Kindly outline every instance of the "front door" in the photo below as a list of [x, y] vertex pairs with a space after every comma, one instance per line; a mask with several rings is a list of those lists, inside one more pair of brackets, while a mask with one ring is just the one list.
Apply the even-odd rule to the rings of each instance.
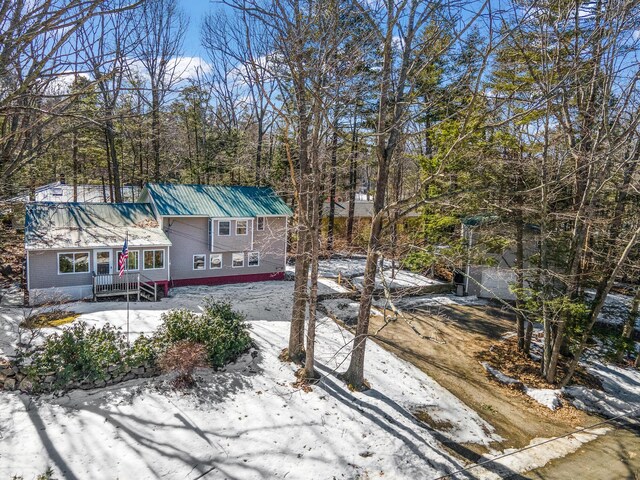
[[112, 250], [94, 250], [94, 257], [95, 273], [98, 275], [106, 275], [100, 279], [100, 284], [112, 283], [112, 279], [110, 275], [113, 273]]

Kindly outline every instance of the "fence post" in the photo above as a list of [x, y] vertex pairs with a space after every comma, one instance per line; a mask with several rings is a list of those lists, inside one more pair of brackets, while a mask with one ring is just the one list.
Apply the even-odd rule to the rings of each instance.
[[137, 302], [140, 302], [140, 274], [137, 274]]

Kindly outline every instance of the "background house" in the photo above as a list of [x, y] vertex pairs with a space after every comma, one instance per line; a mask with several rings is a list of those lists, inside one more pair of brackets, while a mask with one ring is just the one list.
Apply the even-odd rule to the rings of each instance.
[[[516, 248], [512, 225], [505, 225], [498, 216], [489, 214], [472, 216], [462, 219], [462, 233], [467, 249], [467, 258], [464, 270], [464, 275], [463, 281], [465, 295], [473, 295], [483, 298], [496, 298], [504, 300], [515, 300], [516, 296], [512, 291], [512, 287], [517, 281], [515, 268], [516, 264]], [[539, 229], [536, 225], [527, 224], [524, 228], [523, 244], [525, 269], [530, 265], [529, 258], [538, 252]]]

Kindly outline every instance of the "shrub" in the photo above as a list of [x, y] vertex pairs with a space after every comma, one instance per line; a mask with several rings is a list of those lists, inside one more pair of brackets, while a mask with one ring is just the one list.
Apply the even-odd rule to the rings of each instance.
[[219, 367], [232, 360], [249, 348], [251, 341], [246, 323], [243, 315], [232, 310], [230, 304], [225, 302], [219, 302], [207, 299], [204, 308], [204, 312], [199, 315], [185, 309], [170, 311], [162, 316], [163, 322], [157, 333], [158, 341], [167, 348], [171, 345], [181, 341], [188, 341], [204, 345], [209, 363], [213, 366]]
[[179, 373], [173, 383], [176, 388], [186, 388], [191, 387], [194, 383], [193, 373], [196, 368], [207, 366], [207, 352], [205, 346], [198, 343], [187, 341], [180, 341], [168, 348], [161, 356], [158, 363], [161, 369], [165, 372], [175, 372]]
[[80, 322], [66, 329], [61, 333], [48, 336], [41, 348], [31, 353], [32, 362], [29, 368], [30, 376], [34, 377], [38, 375], [53, 375], [55, 378], [54, 387], [65, 386], [71, 382], [95, 381], [106, 378], [110, 366], [121, 365], [127, 348], [123, 336], [119, 330], [110, 325], [106, 325], [100, 328], [87, 326], [86, 322]]
[[143, 365], [155, 366], [159, 356], [163, 352], [163, 347], [156, 336], [148, 337], [144, 335], [140, 335], [126, 352], [125, 363], [130, 366], [136, 367], [145, 364]]

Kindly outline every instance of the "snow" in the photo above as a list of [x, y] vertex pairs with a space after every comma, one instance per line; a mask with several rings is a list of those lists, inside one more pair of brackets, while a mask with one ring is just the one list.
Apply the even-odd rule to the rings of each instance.
[[[443, 282], [431, 279], [418, 274], [402, 270], [397, 270], [385, 269], [382, 271], [378, 271], [376, 277], [375, 289], [381, 289], [386, 288], [390, 290], [395, 290], [401, 288], [421, 288], [436, 285], [442, 285]], [[359, 289], [363, 288], [364, 276], [358, 276], [352, 279], [354, 284]]]
[[[235, 308], [246, 314], [259, 354], [254, 360], [248, 355], [221, 372], [202, 371], [199, 388], [190, 394], [171, 393], [162, 388], [162, 379], [138, 380], [107, 388], [90, 391], [73, 391], [64, 396], [32, 398], [18, 393], [0, 393], [0, 424], [4, 426], [0, 440], [0, 477], [6, 478], [17, 473], [31, 479], [51, 465], [60, 478], [103, 478], [106, 471], [113, 478], [196, 478], [207, 473], [207, 478], [342, 478], [346, 477], [431, 478], [458, 469], [463, 465], [445, 453], [433, 434], [416, 421], [410, 412], [416, 408], [427, 409], [434, 419], [452, 424], [446, 435], [456, 441], [488, 445], [500, 439], [489, 424], [431, 378], [372, 342], [368, 343], [366, 376], [373, 388], [363, 393], [352, 393], [334, 374], [347, 368], [350, 333], [325, 317], [319, 321], [316, 354], [323, 381], [308, 394], [292, 386], [294, 366], [280, 362], [278, 355], [287, 342], [293, 282], [266, 282], [212, 287], [187, 287], [173, 290], [172, 296], [157, 303], [131, 303], [132, 337], [158, 328], [160, 314], [171, 308], [198, 308], [204, 296], [230, 300]], [[82, 314], [79, 319], [98, 325], [106, 322], [122, 327], [125, 323], [125, 302], [75, 303], [67, 307]], [[15, 323], [22, 317], [19, 309], [1, 312], [5, 320]]]
[[[558, 439], [553, 439], [552, 443], [547, 443], [551, 438], [534, 438], [526, 448], [518, 452], [514, 449], [507, 449], [499, 455], [494, 455], [481, 457], [478, 463], [485, 462], [495, 457], [496, 459], [491, 464], [491, 472], [484, 467], [478, 467], [469, 471], [479, 480], [498, 480], [510, 477], [513, 472], [529, 471], [533, 469], [542, 467], [555, 458], [560, 458], [576, 451], [584, 444], [593, 440], [602, 435], [606, 434], [611, 429], [604, 427], [590, 429]], [[507, 455], [500, 459], [496, 457]]]
[[601, 379], [604, 391], [597, 390], [577, 385], [565, 387], [562, 392], [570, 398], [572, 404], [578, 408], [608, 417], [612, 417], [625, 414], [629, 412], [635, 412], [636, 419], [640, 410], [640, 370], [619, 367], [614, 365], [606, 364], [596, 360], [592, 360], [587, 365], [587, 371]]
[[[601, 312], [598, 318], [598, 322], [613, 325], [621, 325], [625, 323], [629, 314], [633, 297], [626, 295], [613, 293], [609, 293], [606, 299]], [[636, 330], [640, 330], [640, 316], [636, 319], [635, 328]], [[592, 300], [596, 292], [592, 291], [588, 291], [587, 296]]]
[[485, 370], [495, 378], [499, 382], [506, 385], [514, 385], [521, 386], [522, 382], [509, 376], [504, 374], [498, 370], [494, 368], [487, 362], [481, 362], [481, 364]]
[[518, 380], [505, 374], [493, 367], [487, 362], [481, 362], [481, 364], [489, 374], [491, 374], [499, 382], [506, 385], [512, 385], [522, 389], [524, 393], [540, 404], [552, 410], [556, 410], [562, 406], [561, 397], [561, 390], [557, 389], [540, 389], [528, 387]]
[[561, 390], [557, 389], [539, 389], [535, 388], [525, 387], [524, 393], [537, 402], [551, 410], [556, 410], [562, 406], [561, 395]]
[[[406, 296], [399, 298], [393, 300], [394, 305], [398, 308], [406, 310], [412, 310], [429, 307], [433, 307], [457, 305], [486, 305], [489, 301], [474, 296], [460, 297], [453, 295], [444, 295], [430, 294], [432, 295], [410, 296]], [[382, 298], [373, 302], [377, 306], [381, 308], [388, 308], [389, 306], [386, 299]]]
[[[17, 473], [31, 479], [51, 465], [59, 479], [103, 478], [108, 471], [110, 478], [297, 478], [433, 478], [466, 466], [447, 452], [438, 441], [443, 437], [455, 443], [475, 443], [489, 448], [491, 459], [500, 453], [490, 448], [502, 440], [485, 420], [423, 372], [369, 341], [365, 376], [373, 388], [363, 393], [351, 392], [335, 374], [346, 369], [352, 334], [325, 317], [318, 324], [316, 356], [323, 380], [308, 393], [293, 386], [295, 366], [281, 362], [277, 357], [287, 342], [292, 301], [293, 282], [266, 282], [208, 287], [173, 288], [171, 297], [156, 303], [131, 303], [131, 338], [157, 329], [162, 313], [173, 308], [199, 309], [205, 296], [227, 301], [246, 315], [259, 356], [246, 355], [220, 372], [199, 371], [199, 386], [187, 395], [166, 390], [163, 377], [129, 382], [93, 391], [73, 391], [61, 397], [46, 396], [35, 398], [12, 392], [0, 392], [0, 478], [9, 478]], [[526, 471], [570, 452], [601, 433], [589, 431], [495, 461], [507, 473]], [[125, 302], [75, 303], [64, 306], [81, 314], [79, 319], [94, 325], [111, 324], [124, 329], [126, 323]], [[610, 374], [610, 385], [604, 381], [610, 397], [619, 395], [625, 409], [638, 399], [640, 380], [637, 373], [609, 367], [599, 375]], [[16, 324], [24, 317], [22, 308], [2, 308], [1, 350], [10, 356], [18, 339]], [[413, 305], [465, 304], [479, 301], [468, 297], [422, 296]], [[436, 424], [448, 425], [446, 431], [435, 432], [414, 419], [411, 411], [426, 411]], [[320, 293], [339, 293], [342, 288], [334, 282], [321, 282]], [[479, 468], [471, 471], [483, 478], [498, 478], [502, 475]], [[628, 378], [624, 385], [619, 384], [622, 376]]]

